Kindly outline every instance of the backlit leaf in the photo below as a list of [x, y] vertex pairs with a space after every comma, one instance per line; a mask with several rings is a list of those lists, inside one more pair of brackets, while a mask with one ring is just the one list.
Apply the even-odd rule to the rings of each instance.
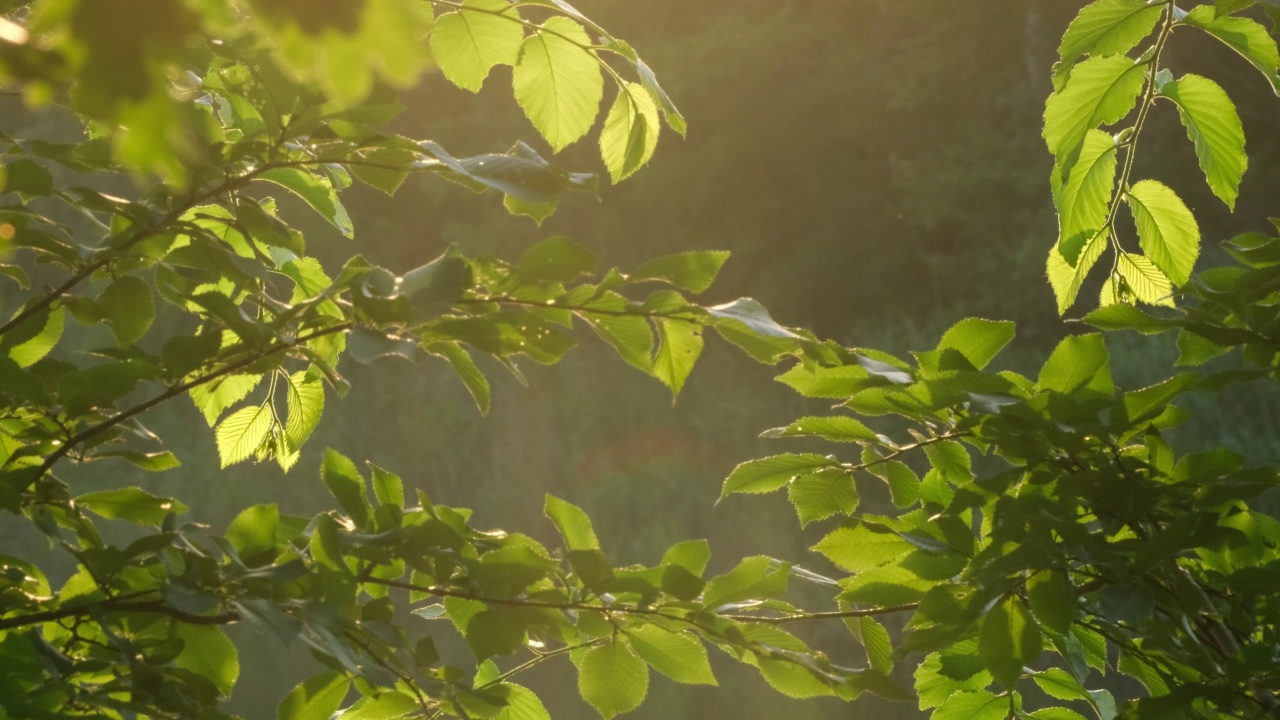
[[134, 276], [123, 276], [118, 278], [104, 290], [97, 303], [106, 320], [110, 323], [120, 345], [131, 345], [137, 342], [149, 329], [155, 316], [155, 306], [150, 287], [146, 281]]
[[658, 345], [652, 363], [652, 374], [672, 390], [673, 396], [678, 396], [702, 351], [704, 344], [701, 327], [691, 322], [660, 317], [656, 322], [658, 337]]
[[1136, 223], [1141, 246], [1146, 256], [1177, 285], [1184, 285], [1189, 279], [1199, 253], [1200, 230], [1195, 217], [1173, 190], [1161, 183], [1151, 180], [1143, 180], [1133, 185], [1125, 196]]
[[1160, 89], [1160, 96], [1168, 98], [1177, 104], [1182, 122], [1195, 146], [1198, 161], [1213, 192], [1233, 209], [1247, 164], [1243, 127], [1234, 105], [1223, 89], [1213, 81], [1197, 75], [1188, 74], [1176, 80], [1165, 84]]
[[215, 437], [222, 467], [226, 467], [252, 457], [267, 438], [274, 424], [274, 420], [269, 406], [264, 404], [245, 407], [233, 413], [222, 421], [215, 430]]
[[1077, 265], [1081, 251], [1103, 228], [1106, 222], [1116, 180], [1117, 164], [1117, 150], [1114, 138], [1108, 133], [1091, 129], [1087, 133], [1075, 166], [1070, 169], [1068, 181], [1055, 190], [1054, 199], [1058, 210], [1059, 226], [1057, 249], [1072, 267]]
[[240, 665], [236, 647], [221, 629], [216, 627], [175, 622], [172, 627], [174, 636], [184, 643], [182, 651], [174, 660], [174, 664], [209, 679], [225, 696], [231, 694], [240, 673]]
[[686, 684], [717, 685], [709, 663], [706, 648], [695, 636], [685, 632], [673, 632], [654, 625], [638, 625], [627, 630], [629, 642], [636, 654], [655, 669], [674, 680]]
[[186, 506], [173, 498], [157, 497], [137, 487], [127, 487], [122, 489], [99, 491], [78, 496], [74, 499], [76, 504], [104, 518], [122, 520], [141, 525], [160, 526], [169, 513], [181, 514], [186, 512]]
[[557, 153], [584, 135], [595, 121], [603, 95], [603, 78], [593, 51], [589, 50], [592, 41], [580, 24], [565, 17], [552, 17], [523, 42], [519, 60], [513, 73], [513, 84], [516, 99], [530, 120]]
[[1074, 160], [1089, 130], [1119, 121], [1132, 110], [1142, 88], [1146, 67], [1124, 56], [1090, 58], [1076, 66], [1064, 88], [1048, 98], [1045, 109], [1043, 135], [1050, 150], [1058, 159], [1058, 164], [1064, 173], [1075, 164]]
[[328, 718], [336, 712], [348, 691], [350, 682], [344, 674], [331, 672], [312, 677], [293, 688], [280, 703], [277, 713], [277, 720], [314, 720], [318, 718]]
[[839, 514], [849, 515], [857, 508], [859, 497], [852, 477], [842, 470], [828, 470], [802, 476], [793, 481], [788, 488], [789, 499], [795, 508], [802, 526]]
[[894, 534], [874, 532], [862, 524], [851, 527], [839, 527], [813, 546], [812, 550], [820, 553], [844, 570], [857, 573], [891, 562], [914, 550], [914, 545]]
[[1161, 6], [1149, 4], [1143, 0], [1099, 0], [1084, 7], [1068, 27], [1059, 44], [1059, 62], [1055, 65], [1053, 77], [1055, 91], [1062, 90], [1077, 60], [1086, 53], [1095, 56], [1119, 55], [1126, 53], [1150, 34], [1161, 15]]
[[547, 494], [544, 509], [544, 513], [556, 526], [565, 542], [568, 550], [598, 550], [600, 547], [589, 517], [577, 506]]
[[442, 14], [436, 19], [431, 32], [430, 45], [435, 59], [445, 77], [458, 86], [477, 93], [494, 65], [498, 64], [515, 65], [524, 36], [517, 9], [505, 0], [465, 0], [458, 11]]
[[1022, 675], [1023, 667], [1037, 659], [1041, 653], [1042, 645], [1040, 630], [1028, 611], [1016, 597], [1010, 596], [995, 605], [985, 616], [979, 635], [979, 653], [995, 679], [1007, 688], [1011, 688]]
[[341, 232], [345, 237], [353, 237], [354, 230], [346, 210], [340, 201], [331, 183], [327, 180], [299, 168], [281, 167], [270, 169], [256, 175], [256, 179], [274, 183], [289, 190], [303, 200]]
[[692, 251], [658, 257], [644, 262], [629, 275], [630, 280], [652, 279], [665, 281], [675, 286], [693, 293], [700, 293], [705, 291], [711, 286], [724, 263], [728, 260], [730, 253], [725, 251]]
[[1269, 34], [1264, 26], [1249, 18], [1223, 16], [1217, 17], [1211, 5], [1198, 5], [1189, 11], [1180, 23], [1201, 29], [1223, 42], [1242, 56], [1263, 74], [1276, 94], [1280, 96], [1280, 77], [1277, 73], [1280, 68], [1280, 51], [1274, 38]]
[[626, 82], [620, 89], [618, 95], [607, 116], [600, 137], [600, 146], [603, 159], [612, 179], [616, 183], [628, 177], [649, 162], [656, 148], [660, 129], [658, 109], [649, 93], [640, 85]]
[[648, 691], [649, 677], [645, 662], [635, 655], [625, 643], [614, 641], [587, 651], [580, 660], [578, 685], [581, 696], [596, 709], [605, 720], [637, 708], [643, 701]]
[[793, 479], [802, 474], [807, 474], [825, 468], [839, 467], [839, 463], [828, 457], [810, 453], [804, 454], [785, 454], [746, 462], [737, 466], [725, 481], [722, 490], [721, 497], [736, 493], [758, 494], [772, 492], [782, 488]]

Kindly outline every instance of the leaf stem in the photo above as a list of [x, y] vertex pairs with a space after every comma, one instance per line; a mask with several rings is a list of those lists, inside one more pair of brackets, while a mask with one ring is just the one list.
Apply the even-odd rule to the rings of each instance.
[[1148, 62], [1148, 77], [1132, 132], [1125, 145], [1125, 159], [1120, 178], [1115, 190], [1103, 230], [1109, 234], [1110, 242], [1117, 256], [1113, 259], [1112, 276], [1116, 272], [1119, 256], [1123, 251], [1113, 227], [1121, 204], [1128, 191], [1129, 183], [1135, 162], [1138, 139], [1145, 125], [1150, 109], [1154, 105], [1156, 89], [1156, 76], [1163, 51], [1174, 27], [1174, 0], [1167, 0], [1164, 15], [1164, 19], [1155, 44], [1152, 56]]

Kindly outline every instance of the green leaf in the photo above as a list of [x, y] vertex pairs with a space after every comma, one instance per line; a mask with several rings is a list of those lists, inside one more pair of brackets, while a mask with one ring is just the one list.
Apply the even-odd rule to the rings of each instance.
[[[1103, 306], [1127, 301], [1130, 296], [1140, 302], [1152, 305], [1173, 306], [1172, 294], [1173, 290], [1171, 282], [1150, 259], [1142, 255], [1120, 252], [1116, 259], [1116, 275], [1110, 278], [1102, 291], [1100, 299]], [[1123, 282], [1123, 292], [1117, 282], [1117, 278]]]
[[789, 500], [795, 508], [802, 526], [839, 514], [849, 515], [857, 508], [859, 497], [852, 477], [842, 470], [826, 470], [813, 474], [807, 474], [796, 479], [788, 487]]
[[1083, 318], [1084, 322], [1104, 330], [1116, 330], [1129, 329], [1147, 335], [1154, 335], [1162, 333], [1178, 325], [1175, 321], [1154, 317], [1132, 306], [1116, 305], [1101, 308], [1090, 313]]
[[977, 644], [976, 638], [963, 641], [953, 646], [948, 654], [934, 653], [927, 656], [914, 673], [916, 690], [921, 710], [939, 706], [955, 693], [981, 691], [991, 683], [991, 676], [983, 667], [980, 659], [976, 656]]
[[190, 395], [195, 405], [203, 414], [210, 427], [214, 426], [221, 415], [226, 409], [243, 399], [262, 382], [264, 375], [233, 374], [191, 388]]
[[1078, 610], [1078, 597], [1066, 574], [1055, 570], [1042, 570], [1032, 575], [1027, 582], [1027, 596], [1032, 611], [1041, 624], [1059, 634], [1065, 634], [1075, 620]]
[[276, 505], [254, 505], [240, 512], [229, 525], [225, 534], [225, 538], [243, 561], [251, 567], [259, 565], [258, 559], [267, 562], [273, 559], [277, 543], [277, 533], [279, 525], [279, 511]]
[[760, 494], [779, 490], [801, 474], [806, 474], [825, 468], [839, 467], [839, 463], [830, 457], [809, 453], [803, 454], [785, 454], [746, 462], [737, 466], [725, 481], [722, 489], [721, 498], [736, 493]]
[[1277, 73], [1280, 68], [1280, 51], [1276, 42], [1262, 25], [1251, 19], [1238, 17], [1217, 17], [1212, 6], [1200, 4], [1185, 15], [1179, 23], [1201, 29], [1235, 50], [1263, 74], [1276, 94], [1280, 96], [1280, 77]]
[[1135, 221], [1141, 246], [1146, 256], [1177, 285], [1184, 285], [1189, 279], [1199, 253], [1200, 230], [1194, 216], [1173, 190], [1154, 180], [1144, 180], [1133, 185], [1125, 195]]
[[236, 647], [221, 629], [212, 626], [173, 622], [173, 635], [184, 642], [182, 651], [173, 661], [175, 665], [207, 678], [226, 696], [230, 696], [240, 672], [240, 665]]
[[347, 514], [358, 527], [367, 527], [372, 523], [373, 510], [366, 493], [365, 481], [352, 461], [341, 454], [331, 449], [326, 449], [321, 467], [321, 478], [332, 495], [339, 503]]
[[1080, 289], [1087, 275], [1101, 257], [1107, 245], [1107, 234], [1099, 232], [1085, 242], [1078, 255], [1074, 268], [1068, 261], [1061, 247], [1056, 247], [1049, 252], [1046, 271], [1058, 302], [1058, 310], [1061, 315], [1074, 304]]
[[1031, 713], [1028, 717], [1037, 720], [1087, 720], [1086, 717], [1070, 709], [1058, 707], [1046, 708]]
[[181, 464], [176, 455], [169, 451], [149, 453], [127, 450], [99, 452], [93, 455], [93, 459], [102, 459], [115, 458], [124, 460], [148, 472], [159, 472], [179, 467]]
[[894, 666], [892, 641], [886, 628], [872, 617], [863, 617], [857, 619], [859, 626], [860, 641], [866, 652], [871, 667], [886, 673], [892, 672]]
[[677, 682], [689, 684], [718, 685], [710, 666], [706, 649], [701, 641], [689, 633], [669, 631], [655, 625], [639, 625], [626, 630], [631, 647], [636, 654], [655, 669]]
[[318, 718], [328, 718], [336, 712], [349, 689], [350, 681], [341, 673], [331, 672], [315, 676], [294, 687], [282, 700], [277, 711], [277, 720], [314, 720]]
[[97, 300], [98, 307], [102, 312], [104, 317], [110, 324], [119, 344], [123, 346], [132, 345], [142, 338], [150, 327], [155, 317], [155, 305], [150, 288], [146, 281], [134, 276], [122, 276], [109, 285]]
[[325, 393], [323, 376], [318, 370], [298, 371], [287, 377], [286, 399], [287, 417], [284, 430], [289, 449], [294, 453], [298, 452], [320, 421], [325, 405]]
[[800, 419], [783, 428], [777, 428], [763, 432], [761, 437], [818, 437], [835, 442], [845, 442], [878, 441], [878, 435], [856, 419], [846, 416], [838, 416], [816, 417], [812, 416]]
[[705, 570], [711, 554], [709, 543], [705, 540], [690, 540], [677, 543], [669, 548], [664, 554], [660, 565], [674, 565], [684, 568], [696, 576], [701, 576]]
[[733, 569], [710, 580], [704, 590], [702, 599], [703, 607], [713, 609], [721, 606], [746, 600], [765, 599], [779, 596], [785, 592], [790, 571], [789, 567], [765, 556], [753, 556], [744, 559]]
[[931, 720], [1004, 720], [1009, 709], [1009, 701], [1005, 698], [983, 690], [972, 692], [958, 692], [950, 696], [931, 716]]
[[758, 658], [756, 662], [761, 674], [769, 685], [777, 691], [788, 697], [795, 699], [803, 699], [833, 695], [834, 690], [807, 669], [795, 663], [780, 659]]
[[1117, 147], [1113, 135], [1091, 128], [1086, 135], [1076, 164], [1070, 169], [1068, 182], [1055, 188], [1054, 199], [1058, 210], [1059, 226], [1057, 249], [1072, 267], [1077, 266], [1081, 250], [1105, 227], [1116, 179], [1117, 165]]
[[1033, 674], [1033, 681], [1048, 695], [1060, 700], [1077, 700], [1092, 703], [1092, 698], [1076, 679], [1066, 671], [1060, 668], [1052, 668]]
[[1023, 667], [1035, 661], [1042, 651], [1041, 633], [1039, 627], [1026, 609], [1016, 597], [1010, 596], [994, 606], [986, 615], [979, 633], [979, 653], [993, 677], [1007, 688], [1012, 688], [1023, 672]]
[[647, 694], [649, 681], [647, 665], [622, 642], [615, 641], [587, 651], [580, 660], [578, 685], [581, 696], [597, 710], [605, 720], [639, 707]]
[[215, 438], [222, 466], [224, 468], [252, 457], [267, 439], [274, 424], [274, 419], [270, 408], [267, 404], [244, 407], [225, 418], [215, 430]]
[[701, 326], [688, 321], [659, 318], [656, 322], [659, 343], [652, 362], [652, 374], [672, 390], [673, 397], [678, 396], [685, 382], [696, 363], [704, 346]]
[[370, 463], [372, 474], [372, 483], [375, 495], [378, 500], [380, 507], [394, 506], [403, 510], [405, 503], [405, 495], [402, 481], [400, 477]]
[[1041, 369], [1037, 382], [1040, 388], [1068, 395], [1081, 387], [1091, 383], [1101, 373], [1106, 372], [1109, 380], [1109, 358], [1102, 335], [1095, 333], [1067, 337], [1062, 340]]
[[1050, 150], [1058, 159], [1059, 166], [1064, 169], [1071, 167], [1088, 131], [1102, 125], [1114, 123], [1126, 116], [1134, 106], [1142, 87], [1146, 66], [1123, 56], [1091, 58], [1077, 65], [1063, 89], [1049, 97], [1046, 103], [1043, 135]]
[[514, 65], [518, 57], [524, 34], [517, 9], [505, 0], [466, 0], [459, 11], [442, 14], [436, 19], [431, 32], [430, 43], [435, 60], [445, 77], [458, 86], [477, 93], [493, 67], [499, 64]]
[[291, 191], [304, 201], [348, 238], [353, 237], [354, 230], [346, 210], [339, 200], [331, 182], [318, 175], [310, 173], [298, 168], [281, 167], [271, 169], [256, 175], [255, 179], [274, 183]]
[[1176, 343], [1179, 353], [1178, 357], [1175, 362], [1175, 366], [1198, 366], [1229, 351], [1232, 348], [1220, 344], [1184, 328], [1177, 335]]
[[6, 161], [3, 168], [5, 172], [0, 177], [4, 182], [3, 191], [20, 193], [27, 196], [46, 196], [52, 194], [54, 189], [54, 182], [52, 174], [43, 166], [33, 161], [22, 158], [14, 158]]
[[527, 688], [513, 683], [501, 683], [499, 687], [507, 691], [507, 705], [492, 720], [552, 720], [550, 715], [536, 694]]
[[1175, 81], [1160, 86], [1160, 96], [1170, 99], [1178, 106], [1182, 123], [1195, 147], [1200, 166], [1211, 189], [1229, 208], [1234, 209], [1240, 183], [1247, 166], [1244, 131], [1235, 107], [1225, 91], [1214, 81], [1192, 74], [1187, 74]]
[[656, 148], [660, 130], [660, 122], [658, 108], [648, 91], [641, 85], [628, 82], [621, 85], [616, 99], [607, 115], [599, 140], [602, 157], [614, 183], [620, 182], [648, 163]]
[[375, 695], [367, 695], [350, 707], [344, 710], [339, 717], [343, 720], [397, 720], [421, 708], [416, 698], [406, 693], [391, 691], [379, 693]]
[[940, 354], [950, 350], [962, 354], [975, 369], [983, 369], [1015, 336], [1015, 324], [1010, 321], [995, 321], [978, 318], [967, 318], [955, 324], [945, 332], [934, 352]]
[[184, 514], [188, 507], [173, 498], [157, 497], [137, 487], [127, 487], [121, 489], [101, 491], [81, 495], [75, 498], [75, 504], [107, 519], [118, 519], [137, 524], [157, 527], [161, 526], [169, 513]]
[[570, 19], [558, 16], [549, 19], [522, 43], [519, 61], [512, 72], [515, 97], [526, 115], [557, 153], [584, 135], [594, 122], [603, 98], [603, 78], [594, 52], [588, 49], [593, 44], [582, 26]]
[[1084, 7], [1070, 24], [1059, 45], [1059, 61], [1054, 68], [1053, 79], [1055, 91], [1062, 91], [1077, 60], [1086, 53], [1095, 56], [1121, 55], [1129, 51], [1151, 33], [1163, 10], [1159, 5], [1151, 5], [1143, 0], [1099, 0]]
[[544, 507], [544, 513], [555, 525], [565, 541], [566, 547], [569, 551], [584, 550], [598, 550], [600, 546], [589, 518], [583, 509], [547, 494]]
[[43, 358], [55, 348], [63, 333], [66, 311], [60, 306], [53, 310], [35, 314], [26, 319], [10, 332], [15, 336], [24, 337], [22, 341], [12, 346], [8, 352], [10, 358], [21, 368], [29, 367]]
[[647, 373], [652, 370], [654, 338], [653, 332], [646, 318], [638, 316], [616, 316], [600, 313], [585, 313], [582, 315], [594, 332], [615, 349], [621, 358], [633, 366]]
[[426, 351], [444, 358], [449, 363], [472, 397], [482, 414], [487, 414], [490, 408], [491, 399], [489, 382], [468, 352], [457, 343], [434, 343], [424, 346]]
[[656, 76], [650, 68], [638, 57], [635, 64], [637, 73], [641, 79], [641, 82], [661, 108], [668, 126], [684, 137], [686, 135], [687, 125], [685, 119], [676, 107], [670, 97], [659, 84]]
[[791, 339], [801, 337], [777, 323], [769, 314], [763, 305], [751, 298], [740, 298], [732, 302], [706, 308], [711, 315], [744, 328], [754, 334], [767, 337]]
[[569, 282], [596, 271], [597, 259], [595, 253], [563, 236], [553, 236], [537, 243], [531, 247], [521, 256], [516, 269], [520, 280], [524, 282]]
[[875, 532], [860, 524], [852, 527], [840, 527], [830, 533], [810, 549], [822, 554], [842, 569], [856, 573], [863, 572], [896, 560], [915, 549], [913, 545], [895, 534]]
[[665, 281], [675, 286], [693, 293], [702, 293], [710, 287], [730, 255], [728, 251], [691, 251], [654, 258], [643, 263], [627, 277], [632, 281], [649, 279]]
[[[1120, 657], [1116, 664], [1117, 670], [1138, 680], [1147, 690], [1150, 695], [1158, 697], [1169, 694], [1171, 690], [1165, 678], [1158, 669], [1144, 661], [1132, 653], [1121, 651]], [[1086, 693], [1088, 702], [1093, 702], [1093, 695]]]

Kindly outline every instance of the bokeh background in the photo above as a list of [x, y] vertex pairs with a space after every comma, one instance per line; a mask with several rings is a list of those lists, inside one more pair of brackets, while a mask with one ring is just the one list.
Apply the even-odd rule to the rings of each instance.
[[[966, 316], [1014, 319], [1019, 337], [1000, 363], [1031, 373], [1063, 335], [1084, 330], [1059, 318], [1042, 267], [1057, 230], [1048, 184], [1051, 160], [1040, 138], [1040, 117], [1059, 37], [1083, 1], [711, 0], [578, 0], [580, 10], [636, 45], [691, 122], [687, 140], [666, 133], [651, 166], [599, 198], [571, 197], [543, 226], [505, 215], [498, 194], [475, 194], [437, 179], [413, 178], [394, 199], [357, 187], [344, 196], [357, 227], [357, 240], [345, 240], [315, 222], [307, 240], [331, 268], [354, 251], [399, 271], [419, 266], [452, 245], [514, 259], [539, 238], [562, 233], [600, 253], [604, 265], [632, 266], [651, 256], [693, 248], [733, 251], [719, 282], [703, 299], [710, 304], [750, 295], [768, 306], [777, 320], [849, 344], [902, 352], [932, 348], [943, 329]], [[155, 478], [101, 465], [71, 472], [80, 488], [139, 483], [184, 500], [196, 519], [219, 528], [250, 502], [274, 502], [290, 513], [316, 512], [331, 506], [316, 469], [324, 446], [387, 467], [440, 503], [477, 508], [476, 521], [556, 541], [540, 509], [548, 492], [588, 508], [606, 550], [619, 561], [656, 561], [673, 541], [706, 537], [714, 548], [712, 571], [723, 571], [748, 554], [767, 554], [826, 572], [821, 559], [805, 550], [823, 531], [801, 531], [784, 496], [733, 498], [716, 506], [720, 482], [737, 462], [806, 445], [758, 439], [761, 431], [828, 408], [797, 397], [771, 379], [779, 370], [758, 366], [723, 343], [711, 343], [678, 401], [585, 334], [584, 345], [557, 367], [524, 366], [531, 385], [523, 387], [495, 365], [493, 412], [482, 418], [447, 367], [389, 360], [342, 368], [355, 387], [345, 399], [331, 395], [325, 419], [292, 473], [266, 465], [218, 470], [213, 436], [189, 402], [158, 409], [146, 420], [171, 439], [184, 467]], [[1180, 36], [1168, 55], [1177, 69], [1217, 78], [1236, 100], [1248, 134], [1251, 163], [1234, 216], [1209, 194], [1172, 107], [1161, 108], [1145, 136], [1137, 173], [1173, 185], [1201, 219], [1206, 248], [1201, 267], [1221, 261], [1213, 246], [1239, 231], [1266, 229], [1280, 185], [1280, 114], [1264, 80], [1229, 51]], [[434, 75], [403, 97], [408, 109], [397, 130], [438, 141], [457, 155], [503, 150], [518, 138], [550, 154], [511, 99], [509, 69], [499, 68], [474, 97]], [[684, 688], [654, 675], [649, 698], [634, 718], [922, 717], [910, 704], [783, 699], [748, 668], [721, 662], [719, 688]], [[1259, 460], [1280, 458], [1276, 394], [1250, 391], [1192, 399], [1197, 418], [1176, 434], [1182, 449], [1223, 444]], [[231, 709], [253, 719], [272, 717], [279, 698], [313, 668], [302, 651], [240, 629], [242, 677]], [[1133, 387], [1163, 376], [1177, 355], [1170, 338], [1110, 337], [1116, 380]], [[577, 698], [572, 668], [548, 663], [518, 680], [539, 692], [554, 718], [589, 718], [595, 713]], [[804, 628], [805, 637], [849, 665], [864, 661], [845, 628], [833, 624]], [[583, 141], [556, 158], [564, 167], [602, 172], [595, 148]], [[442, 622], [423, 628], [434, 631], [445, 655], [467, 661], [466, 645]], [[308, 223], [305, 209], [285, 208]]]

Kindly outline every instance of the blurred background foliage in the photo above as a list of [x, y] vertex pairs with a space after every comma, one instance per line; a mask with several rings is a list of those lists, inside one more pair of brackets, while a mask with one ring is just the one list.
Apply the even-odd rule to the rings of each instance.
[[[942, 329], [970, 315], [1017, 320], [1019, 337], [1003, 362], [1027, 372], [1074, 326], [1058, 319], [1042, 266], [1057, 229], [1046, 177], [1052, 162], [1038, 134], [1057, 40], [1082, 3], [991, 0], [982, 3], [722, 0], [579, 0], [579, 9], [640, 47], [691, 124], [687, 140], [668, 139], [649, 167], [621, 186], [602, 188], [601, 200], [571, 196], [542, 227], [503, 212], [494, 193], [478, 195], [429, 177], [412, 179], [393, 199], [358, 186], [344, 196], [358, 230], [353, 242], [316, 223], [307, 240], [322, 258], [361, 252], [389, 268], [413, 268], [451, 244], [512, 259], [539, 238], [562, 233], [600, 253], [603, 265], [633, 266], [645, 258], [691, 248], [733, 251], [709, 302], [755, 296], [781, 321], [851, 345], [901, 352], [932, 347]], [[662, 548], [680, 539], [708, 537], [723, 571], [736, 558], [765, 552], [824, 571], [784, 501], [716, 500], [722, 479], [737, 462], [780, 449], [757, 433], [825, 408], [770, 381], [771, 373], [722, 345], [710, 347], [674, 407], [664, 387], [624, 366], [603, 343], [591, 342], [555, 368], [527, 367], [527, 389], [497, 369], [492, 413], [482, 418], [448, 368], [389, 360], [344, 369], [355, 388], [326, 415], [300, 465], [286, 476], [274, 465], [218, 467], [212, 434], [190, 403], [166, 405], [148, 417], [151, 425], [190, 428], [173, 447], [184, 467], [158, 477], [138, 477], [123, 467], [78, 467], [78, 476], [98, 487], [142, 483], [184, 500], [198, 520], [220, 527], [249, 502], [279, 502], [292, 513], [315, 513], [328, 505], [316, 477], [323, 446], [395, 470], [441, 503], [478, 508], [477, 521], [552, 539], [541, 513], [543, 493], [554, 493], [588, 509], [606, 549], [617, 561], [656, 560]], [[1200, 218], [1208, 247], [1244, 230], [1262, 229], [1280, 186], [1280, 121], [1269, 88], [1219, 47], [1187, 40], [1172, 59], [1178, 71], [1194, 70], [1219, 79], [1240, 106], [1252, 160], [1234, 216], [1208, 194], [1174, 112], [1157, 115], [1137, 171], [1166, 178]], [[459, 91], [436, 74], [402, 98], [409, 110], [398, 122], [408, 135], [433, 138], [461, 155], [501, 150], [518, 138], [550, 153], [510, 102], [508, 69], [499, 68], [478, 96]], [[724, 668], [719, 689], [659, 683], [634, 718], [846, 717], [856, 713], [889, 720], [922, 716], [912, 706], [812, 700], [797, 708], [741, 668]], [[1279, 397], [1250, 390], [1196, 399], [1196, 419], [1180, 432], [1184, 446], [1229, 446], [1258, 461], [1280, 459]], [[231, 711], [267, 718], [283, 693], [306, 674], [303, 652], [241, 630], [243, 673]], [[1176, 357], [1171, 338], [1112, 336], [1109, 340], [1118, 383], [1140, 387]], [[543, 665], [527, 678], [555, 717], [588, 717], [569, 671]], [[808, 638], [850, 664], [862, 663], [842, 626], [812, 627]], [[594, 148], [581, 143], [560, 154], [562, 166], [604, 173]], [[0, 527], [0, 543], [36, 544], [33, 538], [12, 538]], [[40, 123], [43, 119], [11, 113], [6, 123]], [[466, 653], [458, 639], [441, 648]], [[1201, 266], [1218, 262], [1210, 248]]]

